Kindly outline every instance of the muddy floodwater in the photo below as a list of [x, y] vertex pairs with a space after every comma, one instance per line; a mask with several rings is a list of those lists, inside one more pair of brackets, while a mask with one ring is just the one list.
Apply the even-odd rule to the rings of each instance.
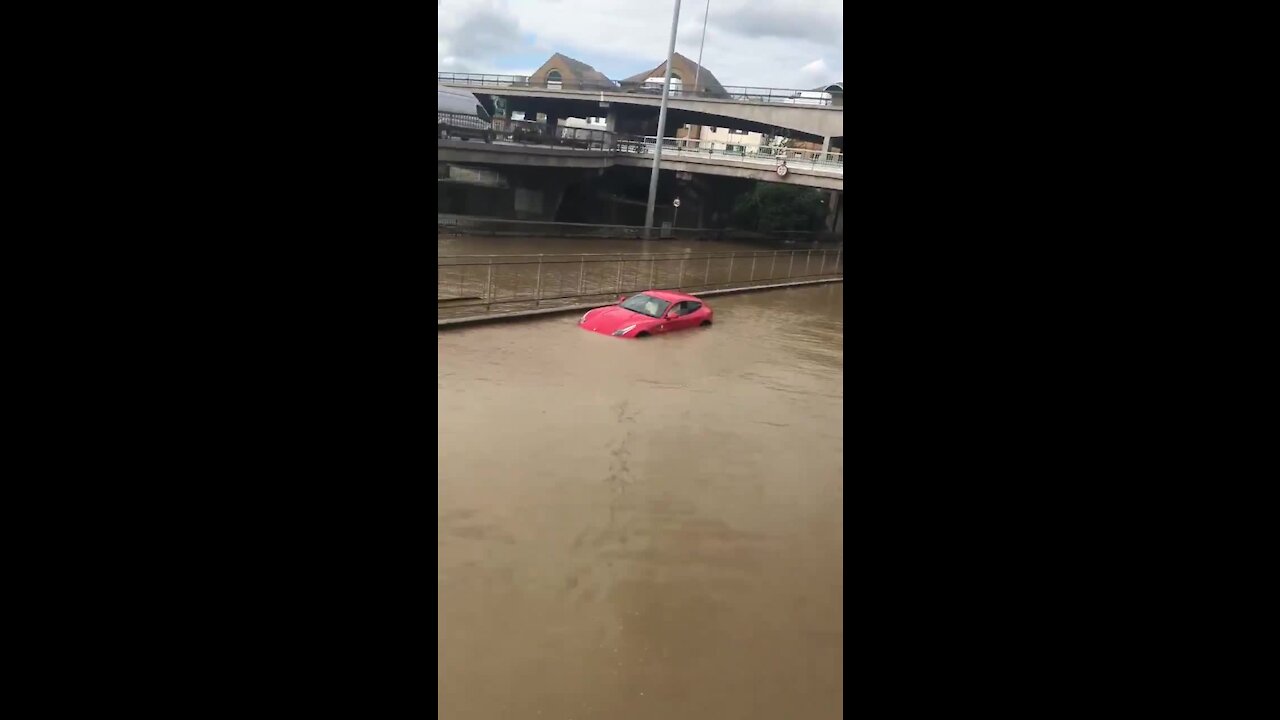
[[843, 283], [710, 297], [716, 325], [639, 340], [622, 340], [582, 331], [574, 315], [438, 332], [438, 711], [447, 720], [538, 718], [615, 720], [820, 719], [841, 717], [843, 705], [843, 427]]

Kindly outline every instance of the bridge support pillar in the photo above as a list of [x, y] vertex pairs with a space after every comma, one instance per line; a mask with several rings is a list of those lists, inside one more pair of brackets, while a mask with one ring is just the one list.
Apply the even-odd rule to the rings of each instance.
[[825, 155], [830, 149], [831, 140], [831, 136], [824, 136], [822, 148], [822, 153]]
[[569, 192], [571, 186], [585, 184], [590, 187], [593, 180], [599, 177], [599, 171], [593, 170], [528, 167], [514, 167], [507, 173], [514, 197], [514, 214], [516, 219], [554, 222], [560, 213], [561, 206], [568, 202], [583, 202], [582, 193]]
[[841, 210], [842, 200], [842, 192], [834, 190], [830, 192], [828, 200], [828, 209], [825, 227], [828, 232], [837, 232], [837, 226], [842, 226]]

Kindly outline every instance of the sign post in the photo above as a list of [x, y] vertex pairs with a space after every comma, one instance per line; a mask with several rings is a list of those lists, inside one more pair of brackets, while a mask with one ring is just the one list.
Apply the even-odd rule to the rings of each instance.
[[674, 56], [680, 8], [680, 0], [674, 0], [673, 19], [666, 62], [664, 81], [660, 103], [653, 162], [651, 172], [646, 214], [645, 231], [646, 240], [651, 237], [654, 221], [655, 203], [659, 178], [660, 162], [663, 145], [672, 73], [672, 61]]
[[678, 210], [681, 204], [680, 198], [676, 197], [673, 201], [673, 206], [675, 209], [673, 215], [673, 220], [672, 224], [673, 228], [677, 227], [678, 215]]

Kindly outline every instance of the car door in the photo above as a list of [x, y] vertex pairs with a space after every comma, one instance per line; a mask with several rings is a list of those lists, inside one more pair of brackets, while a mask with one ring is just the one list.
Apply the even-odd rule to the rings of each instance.
[[664, 312], [664, 317], [657, 329], [660, 332], [668, 332], [676, 330], [680, 328], [680, 322], [682, 318], [679, 314], [684, 303], [677, 302], [670, 305]]
[[672, 314], [679, 313], [681, 305], [680, 302], [672, 302], [672, 304], [667, 306], [667, 309], [662, 311], [662, 321], [654, 328], [654, 332], [667, 333], [680, 329], [680, 316], [676, 316], [672, 319]]
[[680, 316], [675, 320], [676, 326], [674, 329], [684, 329], [696, 326], [700, 318], [696, 313], [702, 308], [702, 303], [695, 301], [685, 301], [681, 303]]
[[690, 312], [684, 317], [687, 327], [698, 327], [705, 318], [707, 314], [702, 302], [690, 301]]

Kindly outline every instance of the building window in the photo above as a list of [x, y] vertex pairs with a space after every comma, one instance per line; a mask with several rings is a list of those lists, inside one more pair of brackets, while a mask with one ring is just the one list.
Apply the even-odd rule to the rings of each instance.
[[557, 70], [551, 70], [547, 76], [547, 88], [552, 89], [562, 89], [562, 74]]

